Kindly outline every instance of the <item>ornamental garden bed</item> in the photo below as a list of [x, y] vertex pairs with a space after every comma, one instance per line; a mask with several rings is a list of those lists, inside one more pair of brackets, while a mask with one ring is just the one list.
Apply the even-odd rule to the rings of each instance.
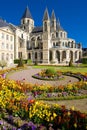
[[56, 129], [65, 130], [86, 130], [87, 128], [87, 114], [76, 110], [72, 107], [69, 109], [68, 109], [64, 106], [65, 105], [61, 106], [57, 104], [47, 104], [41, 101], [37, 101], [38, 98], [49, 98], [49, 100], [52, 96], [52, 100], [54, 97], [54, 100], [58, 98], [72, 97], [75, 97], [76, 96], [80, 98], [81, 96], [84, 98], [86, 98], [87, 90], [87, 79], [86, 75], [84, 75], [85, 79], [85, 81], [82, 80], [74, 84], [71, 84], [71, 81], [68, 85], [64, 86], [54, 86], [56, 87], [46, 84], [47, 85], [42, 85], [36, 84], [26, 83], [23, 81], [16, 81], [5, 79], [5, 76], [3, 79], [3, 74], [0, 79], [0, 128], [3, 130], [44, 130], [58, 130]]
[[45, 69], [38, 73], [32, 76], [34, 78], [41, 80], [54, 81], [59, 80], [63, 80], [64, 78], [64, 76], [63, 76], [61, 71], [58, 71], [52, 68], [48, 68], [50, 69]]

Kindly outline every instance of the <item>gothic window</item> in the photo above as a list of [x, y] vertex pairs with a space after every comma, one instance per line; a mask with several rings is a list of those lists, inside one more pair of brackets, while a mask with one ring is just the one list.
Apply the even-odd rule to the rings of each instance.
[[23, 25], [25, 23], [24, 19], [23, 21]]
[[53, 47], [55, 47], [55, 42], [53, 42]]
[[62, 31], [60, 34], [60, 35], [62, 39]]
[[52, 27], [54, 27], [54, 21], [51, 22]]
[[29, 24], [29, 20], [27, 20], [28, 25]]
[[66, 38], [66, 33], [64, 33], [64, 38]]
[[44, 25], [44, 31], [47, 31], [47, 22], [45, 22]]
[[35, 52], [35, 59], [37, 59], [37, 52]]
[[31, 55], [32, 54], [28, 53], [28, 59], [31, 59]]
[[62, 46], [64, 46], [64, 42], [62, 42]]
[[66, 48], [67, 46], [67, 41], [65, 44]]
[[56, 35], [52, 34], [52, 38], [55, 38], [55, 36]]
[[62, 60], [66, 59], [66, 51], [63, 51], [62, 54]]
[[56, 32], [56, 37], [58, 37], [58, 32]]
[[23, 34], [21, 34], [21, 38], [23, 38]]
[[56, 42], [56, 46], [59, 46], [58, 42]]
[[24, 47], [23, 46], [23, 43], [21, 41], [20, 43], [20, 48]]

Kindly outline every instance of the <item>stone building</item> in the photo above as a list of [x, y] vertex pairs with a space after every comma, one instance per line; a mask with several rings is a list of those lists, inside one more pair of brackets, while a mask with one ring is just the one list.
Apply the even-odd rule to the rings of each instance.
[[[8, 24], [3, 21], [5, 23], [4, 25], [4, 29], [9, 28], [10, 32], [10, 36], [11, 34], [13, 37], [13, 41], [11, 41], [13, 44], [13, 60], [21, 57], [24, 59], [30, 59], [34, 62], [36, 62], [44, 64], [53, 64], [68, 63], [71, 58], [73, 62], [75, 62], [79, 60], [81, 58], [82, 54], [82, 47], [80, 43], [77, 44], [74, 39], [68, 38], [67, 33], [61, 26], [59, 20], [57, 22], [56, 17], [54, 11], [52, 11], [51, 18], [49, 16], [48, 10], [46, 9], [43, 16], [43, 21], [42, 26], [38, 27], [34, 26], [34, 20], [28, 8], [29, 7], [27, 7], [21, 19], [21, 24], [20, 26], [16, 26], [12, 24]], [[2, 28], [1, 22], [0, 22], [0, 36], [2, 34], [1, 30]], [[2, 51], [6, 51], [6, 49], [2, 50], [1, 46], [0, 48], [0, 53], [5, 53]], [[4, 43], [3, 42], [3, 39], [0, 37], [0, 44]], [[7, 43], [7, 39], [6, 41], [4, 41], [5, 45]], [[9, 33], [6, 29], [6, 32], [4, 33]], [[2, 57], [2, 54], [0, 54], [0, 57]], [[11, 44], [9, 41], [9, 45]], [[10, 56], [10, 51], [9, 54]], [[8, 49], [7, 50], [8, 52]], [[10, 60], [10, 57], [9, 58]]]

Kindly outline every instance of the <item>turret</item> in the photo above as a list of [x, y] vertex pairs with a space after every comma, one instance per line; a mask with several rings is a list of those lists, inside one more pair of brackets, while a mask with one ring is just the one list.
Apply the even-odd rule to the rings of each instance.
[[30, 33], [34, 27], [34, 21], [28, 7], [25, 9], [25, 11], [21, 19], [21, 23], [22, 29]]
[[43, 20], [43, 32], [50, 32], [50, 20], [47, 8], [46, 9], [44, 13]]
[[51, 17], [51, 27], [53, 31], [56, 31], [56, 19], [55, 14], [53, 9]]

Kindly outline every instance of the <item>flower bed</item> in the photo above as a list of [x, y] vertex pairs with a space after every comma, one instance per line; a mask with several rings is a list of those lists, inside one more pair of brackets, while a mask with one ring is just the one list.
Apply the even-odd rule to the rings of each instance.
[[43, 70], [40, 72], [32, 76], [34, 78], [41, 80], [53, 81], [58, 80], [64, 79], [64, 75], [63, 77], [62, 72], [56, 70], [52, 68], [51, 70], [51, 68], [49, 69]]
[[[37, 130], [49, 129], [58, 130], [56, 129], [64, 130], [62, 129], [69, 130], [86, 130], [87, 128], [87, 114], [83, 113], [79, 112], [81, 111], [76, 111], [73, 106], [69, 111], [65, 106], [61, 106], [57, 104], [51, 105], [45, 104], [45, 103], [40, 101], [36, 101], [36, 98], [40, 97], [46, 97], [50, 99], [52, 97], [57, 97], [57, 98], [70, 96], [69, 94], [73, 95], [73, 97], [75, 96], [74, 94], [82, 93], [82, 90], [87, 90], [87, 81], [80, 81], [74, 84], [71, 84], [71, 81], [68, 85], [64, 86], [52, 86], [45, 84], [47, 85], [41, 85], [35, 84], [35, 85], [27, 83], [26, 83], [23, 81], [16, 81], [5, 79], [1, 77], [0, 80], [0, 128], [3, 129], [11, 129], [18, 130], [30, 129], [34, 130], [39, 129]], [[85, 75], [84, 75], [85, 77], [87, 76]], [[80, 96], [78, 95], [77, 95], [78, 97]], [[86, 94], [81, 94], [84, 95]]]

